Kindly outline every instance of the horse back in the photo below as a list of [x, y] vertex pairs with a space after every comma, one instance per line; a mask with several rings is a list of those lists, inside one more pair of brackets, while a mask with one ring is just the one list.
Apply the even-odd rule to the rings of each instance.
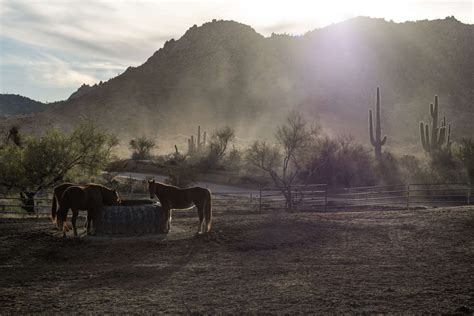
[[56, 186], [53, 191], [53, 198], [59, 199], [58, 200], [59, 203], [61, 198], [63, 194], [66, 189], [70, 187], [76, 185], [72, 183], [63, 183], [63, 184]]
[[74, 185], [69, 187], [62, 193], [61, 199], [63, 206], [67, 208], [82, 209], [86, 209], [88, 202], [87, 204], [88, 197], [86, 192], [82, 186], [78, 186]]

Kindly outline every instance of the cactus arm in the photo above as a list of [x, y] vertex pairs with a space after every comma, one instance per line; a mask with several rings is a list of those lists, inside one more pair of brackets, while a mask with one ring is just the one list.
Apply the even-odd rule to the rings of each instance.
[[427, 152], [431, 152], [431, 146], [429, 136], [429, 126], [427, 123], [426, 125], [422, 122], [420, 122], [420, 133], [423, 149]]
[[422, 122], [420, 122], [420, 135], [423, 149], [426, 151], [429, 151], [427, 146], [425, 134], [424, 123]]
[[387, 135], [386, 137], [385, 135], [380, 143], [381, 146], [385, 145], [387, 139]]
[[446, 133], [446, 129], [445, 127], [441, 127], [439, 130], [439, 136], [437, 142], [437, 147], [441, 147], [442, 145], [445, 141]]
[[429, 130], [429, 126], [427, 123], [425, 126], [425, 132], [427, 151], [430, 152], [432, 148], [432, 145], [430, 141]]

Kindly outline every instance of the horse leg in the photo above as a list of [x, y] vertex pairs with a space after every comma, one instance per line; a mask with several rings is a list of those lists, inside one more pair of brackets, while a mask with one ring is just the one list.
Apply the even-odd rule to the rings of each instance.
[[98, 211], [96, 208], [92, 208], [88, 210], [89, 231], [90, 236], [91, 235], [95, 235], [97, 230], [98, 212]]
[[166, 233], [169, 233], [171, 230], [171, 210], [169, 207], [165, 207], [164, 209], [163, 207], [163, 218], [165, 221], [166, 222], [162, 224], [163, 229], [164, 228], [166, 223], [166, 228], [162, 230]]
[[64, 239], [66, 237], [67, 227], [68, 229], [67, 225], [66, 220], [67, 222], [67, 213], [69, 209], [69, 208], [61, 205], [56, 215], [56, 223], [58, 230], [62, 230]]
[[86, 234], [89, 235], [91, 234], [91, 225], [92, 217], [89, 210], [87, 210], [86, 226]]
[[204, 222], [204, 211], [205, 205], [202, 204], [204, 203], [197, 202], [199, 203], [195, 203], [196, 207], [198, 212], [199, 220], [198, 234], [202, 234], [202, 230]]
[[212, 214], [212, 202], [210, 194], [206, 202], [205, 203], [204, 213], [206, 222], [206, 232], [209, 232], [211, 228]]
[[77, 219], [79, 211], [78, 209], [72, 209], [72, 218], [71, 220], [73, 228], [74, 237], [76, 237], [78, 236], [76, 224]]
[[168, 232], [172, 231], [171, 230], [172, 213], [172, 209], [169, 209], [168, 214]]

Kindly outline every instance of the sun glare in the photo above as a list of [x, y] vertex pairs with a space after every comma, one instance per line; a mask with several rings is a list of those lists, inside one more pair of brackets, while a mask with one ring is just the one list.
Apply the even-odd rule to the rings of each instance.
[[[240, 12], [241, 20], [257, 27], [272, 25], [279, 27], [289, 33], [298, 34], [311, 29], [322, 27], [358, 16], [365, 16], [401, 22], [412, 20], [443, 18], [450, 15], [455, 15], [459, 16], [459, 12], [467, 12], [468, 17], [472, 10], [472, 3], [464, 1], [441, 1], [430, 3], [426, 1], [414, 0], [381, 1], [371, 0], [363, 0], [357, 1], [345, 0], [327, 1], [319, 0], [313, 1], [301, 0], [285, 1], [281, 0], [273, 1], [254, 1], [245, 0], [239, 1], [238, 8]], [[472, 21], [472, 15], [466, 19]], [[431, 10], [426, 10], [429, 3]], [[234, 17], [237, 12], [232, 12]]]

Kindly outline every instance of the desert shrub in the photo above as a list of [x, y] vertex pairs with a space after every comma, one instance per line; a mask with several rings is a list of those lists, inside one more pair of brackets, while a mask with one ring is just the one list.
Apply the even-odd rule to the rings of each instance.
[[405, 184], [416, 183], [430, 183], [434, 182], [433, 175], [426, 161], [420, 159], [412, 155], [402, 155], [398, 160], [399, 170], [401, 174], [401, 178]]
[[146, 137], [147, 136], [143, 136], [138, 138], [130, 140], [129, 145], [129, 147], [132, 151], [132, 159], [136, 160], [140, 160], [147, 159], [151, 158], [151, 152], [155, 147], [156, 149], [156, 144], [154, 140]]
[[380, 160], [375, 162], [375, 168], [380, 184], [387, 185], [397, 185], [404, 184], [407, 180], [403, 177], [403, 173], [399, 162], [396, 156], [389, 152], [386, 151], [381, 154]]
[[452, 152], [450, 149], [443, 148], [436, 151], [432, 152], [429, 158], [429, 164], [433, 178], [433, 182], [459, 182], [464, 180], [461, 170], [462, 170], [462, 164]]
[[225, 168], [228, 170], [239, 170], [242, 168], [244, 160], [243, 153], [237, 149], [236, 149], [234, 145], [225, 158], [224, 161]]
[[173, 185], [184, 188], [189, 186], [196, 182], [197, 173], [196, 170], [190, 162], [189, 164], [189, 157], [176, 151], [165, 158], [165, 168], [167, 176], [164, 182]]
[[318, 140], [314, 147], [310, 161], [305, 167], [300, 177], [302, 179], [307, 178], [307, 183], [315, 183], [326, 184], [336, 187], [349, 187], [375, 185], [377, 181], [374, 163], [369, 150], [364, 147], [349, 137], [340, 137], [336, 139], [326, 137]]
[[474, 186], [474, 141], [470, 138], [462, 138], [457, 151], [456, 155], [461, 162], [464, 168], [466, 176], [470, 184]]

